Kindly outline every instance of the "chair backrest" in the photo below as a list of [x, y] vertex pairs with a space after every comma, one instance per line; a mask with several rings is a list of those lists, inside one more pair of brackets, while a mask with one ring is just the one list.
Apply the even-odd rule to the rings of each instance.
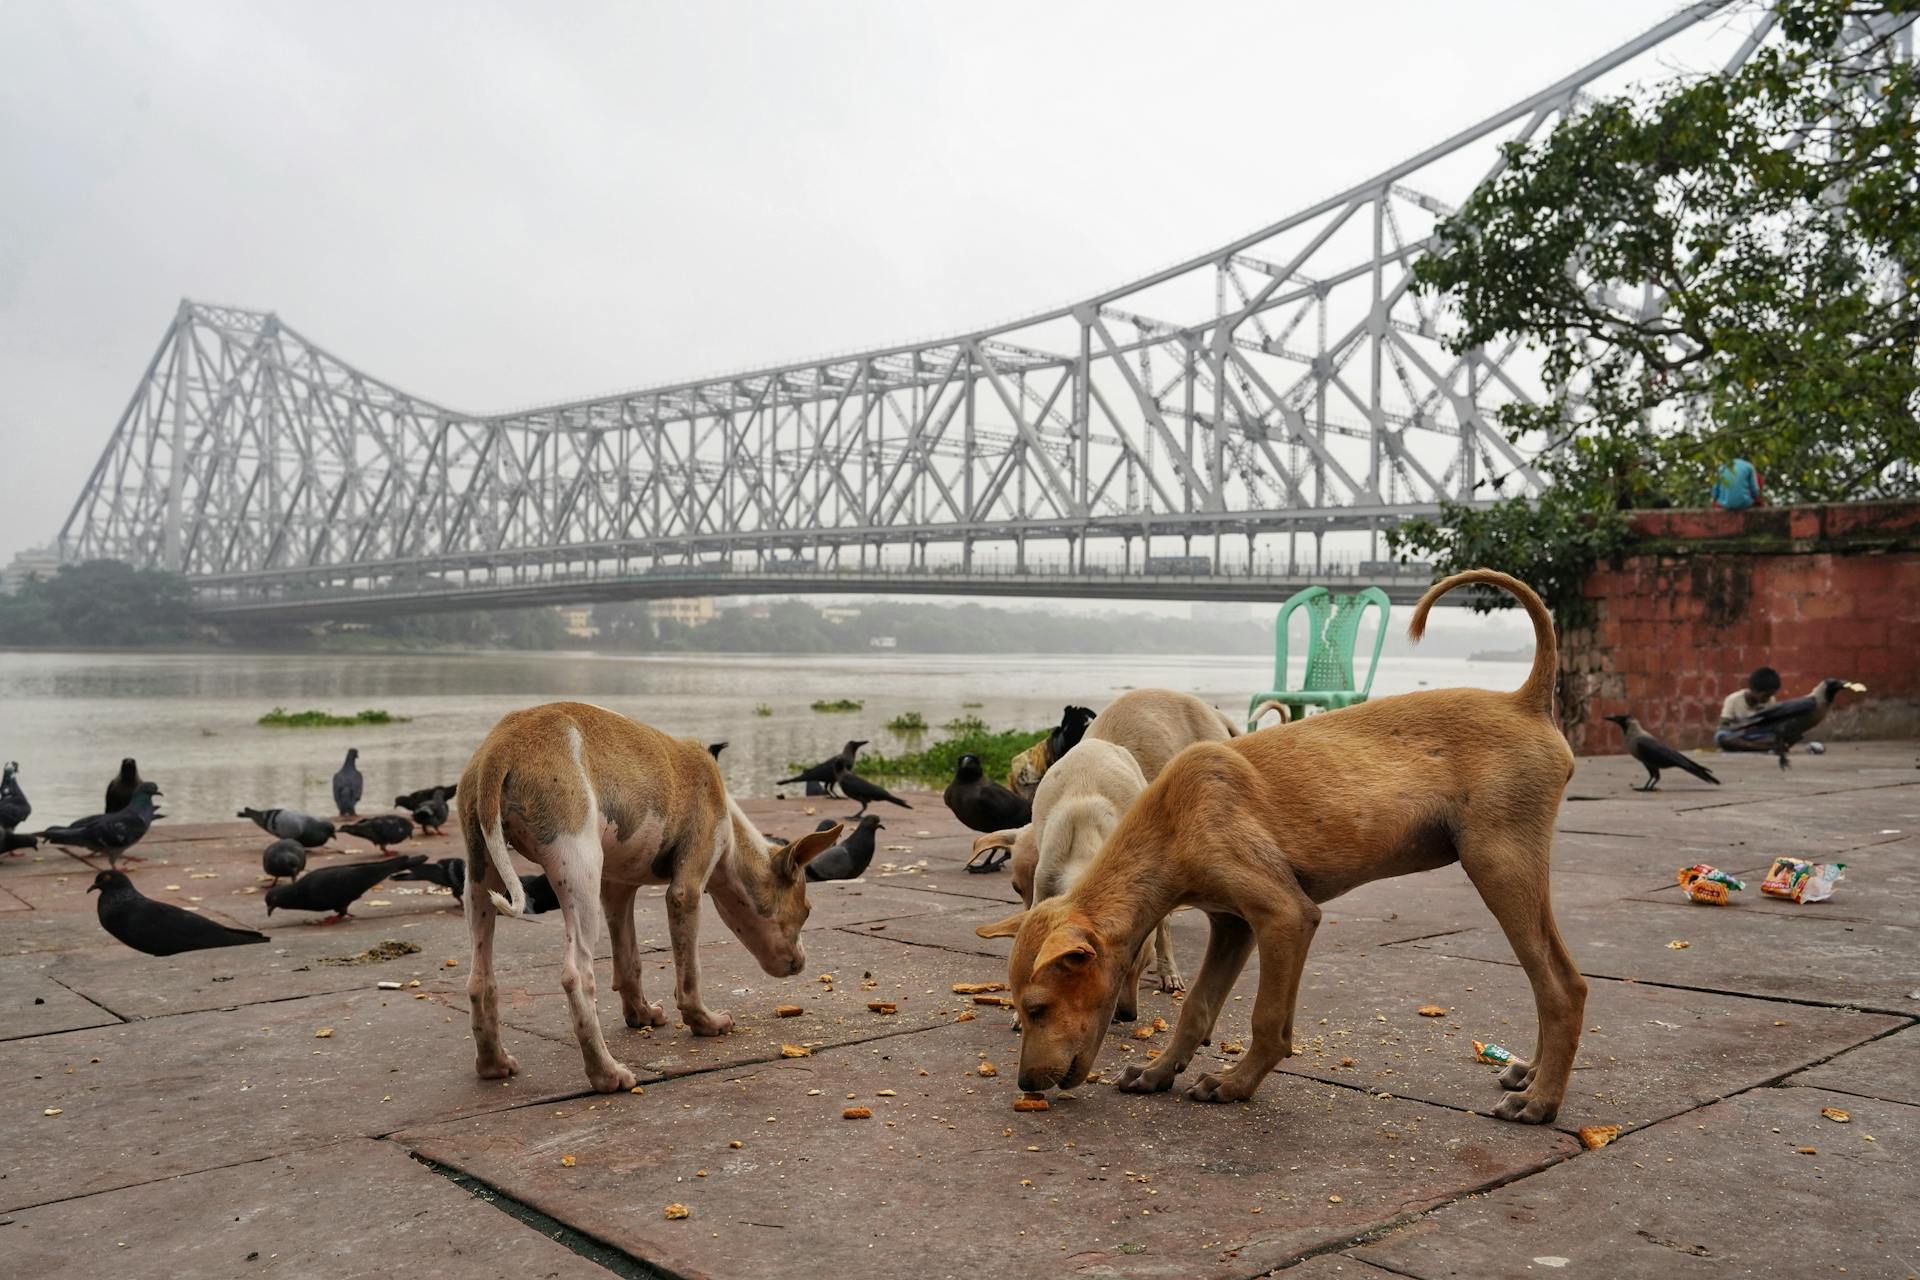
[[[1378, 587], [1370, 587], [1354, 595], [1335, 596], [1324, 587], [1308, 587], [1284, 603], [1276, 620], [1276, 689], [1286, 689], [1288, 626], [1293, 609], [1303, 606], [1308, 610], [1308, 648], [1302, 690], [1314, 692], [1359, 690], [1369, 694], [1383, 644], [1390, 612], [1390, 600]], [[1353, 660], [1359, 627], [1369, 607], [1379, 607], [1380, 613], [1371, 659], [1363, 686], [1354, 682]]]

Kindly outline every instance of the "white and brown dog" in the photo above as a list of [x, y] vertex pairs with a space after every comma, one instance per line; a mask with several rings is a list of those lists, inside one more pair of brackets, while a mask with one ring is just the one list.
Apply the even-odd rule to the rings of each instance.
[[697, 956], [700, 900], [710, 894], [722, 920], [770, 976], [798, 975], [806, 961], [799, 934], [809, 913], [804, 865], [839, 840], [840, 826], [809, 834], [775, 852], [731, 800], [714, 758], [701, 743], [673, 738], [601, 707], [561, 701], [509, 714], [496, 725], [470, 761], [456, 791], [471, 890], [464, 897], [473, 945], [468, 991], [479, 1075], [502, 1078], [519, 1069], [501, 1043], [491, 951], [496, 913], [521, 914], [525, 893], [509, 859], [510, 848], [544, 869], [560, 903], [566, 936], [562, 983], [590, 1082], [601, 1093], [631, 1089], [636, 1077], [610, 1055], [598, 1022], [593, 959], [603, 921], [611, 928], [614, 982], [628, 1027], [663, 1026], [663, 1008], [645, 1000], [632, 910], [639, 885], [664, 884], [680, 1017], [696, 1035], [723, 1035], [734, 1025], [728, 1013], [709, 1010], [700, 995]]

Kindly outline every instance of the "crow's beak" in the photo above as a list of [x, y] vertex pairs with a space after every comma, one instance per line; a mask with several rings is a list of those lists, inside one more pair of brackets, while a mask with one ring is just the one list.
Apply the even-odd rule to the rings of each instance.
[[99, 886], [96, 884], [88, 886], [87, 892], [90, 893], [98, 891]]

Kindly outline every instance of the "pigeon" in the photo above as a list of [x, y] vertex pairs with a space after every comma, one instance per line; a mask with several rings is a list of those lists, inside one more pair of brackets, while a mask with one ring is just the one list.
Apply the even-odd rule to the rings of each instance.
[[405, 841], [413, 835], [413, 822], [403, 814], [379, 815], [340, 825], [339, 830], [342, 834], [353, 835], [374, 845], [383, 853], [391, 846]]
[[111, 936], [130, 948], [154, 956], [169, 956], [190, 951], [267, 942], [270, 938], [261, 932], [226, 926], [194, 912], [143, 896], [124, 872], [112, 869], [99, 872], [87, 892], [98, 892], [97, 911], [100, 924]]
[[848, 767], [842, 767], [837, 774], [835, 782], [845, 797], [859, 801], [860, 809], [848, 818], [863, 816], [867, 807], [873, 803], [885, 801], [910, 810], [912, 806], [878, 785], [859, 776]]
[[49, 828], [39, 834], [40, 838], [57, 846], [82, 848], [107, 856], [111, 867], [148, 833], [154, 820], [160, 816], [154, 811], [153, 798], [161, 793], [157, 783], [143, 781], [129, 804], [117, 812], [90, 816], [64, 826]]
[[19, 834], [9, 831], [0, 831], [0, 854], [18, 854], [38, 847], [39, 839], [31, 834]]
[[277, 882], [282, 877], [296, 879], [305, 867], [307, 859], [305, 849], [297, 840], [282, 838], [268, 845], [262, 853], [262, 869]]
[[335, 826], [297, 810], [276, 808], [262, 810], [243, 807], [236, 816], [249, 818], [264, 831], [278, 838], [296, 839], [304, 848], [316, 848], [324, 845], [335, 836]]
[[435, 796], [435, 792], [441, 793], [441, 798], [450, 801], [455, 797], [457, 790], [457, 783], [450, 783], [435, 787], [430, 787], [396, 796], [394, 802], [394, 807], [400, 810], [410, 812]]
[[413, 820], [425, 832], [436, 835], [440, 834], [440, 829], [448, 821], [449, 807], [443, 795], [436, 790], [434, 796], [414, 809], [412, 815]]
[[350, 818], [356, 816], [358, 804], [364, 793], [364, 780], [356, 764], [359, 753], [358, 748], [350, 748], [347, 752], [343, 765], [332, 777], [332, 791], [337, 813], [340, 817]]
[[969, 753], [959, 758], [953, 779], [942, 795], [948, 808], [964, 825], [977, 832], [992, 832], [1028, 825], [1032, 820], [1032, 802], [997, 781], [985, 778], [980, 756]]
[[804, 770], [790, 778], [777, 780], [776, 785], [799, 783], [808, 784], [810, 795], [815, 785], [822, 787], [822, 793], [830, 796], [835, 794], [834, 790], [841, 770], [851, 770], [859, 749], [870, 740], [848, 740], [838, 754]]
[[867, 815], [861, 818], [853, 833], [815, 857], [805, 865], [805, 877], [811, 881], [849, 880], [861, 877], [870, 864], [874, 853], [876, 830], [885, 828], [877, 815]]
[[1758, 729], [1768, 731], [1781, 770], [1789, 768], [1788, 751], [1825, 718], [1839, 692], [1844, 691], [1863, 693], [1867, 691], [1864, 684], [1832, 678], [1824, 679], [1808, 696], [1775, 702], [1764, 707], [1754, 714], [1727, 726], [1730, 732]]
[[19, 764], [9, 760], [0, 774], [0, 832], [10, 833], [30, 817], [33, 808], [18, 783]]
[[1720, 786], [1720, 781], [1710, 770], [1649, 734], [1631, 714], [1604, 717], [1620, 727], [1629, 753], [1648, 770], [1648, 778], [1645, 784], [1634, 789], [1649, 792], [1657, 787], [1662, 769], [1681, 769], [1709, 783]]
[[351, 905], [380, 882], [404, 869], [421, 865], [427, 861], [424, 855], [390, 857], [376, 862], [338, 864], [309, 871], [298, 880], [270, 888], [265, 898], [268, 915], [277, 909], [335, 912], [334, 917], [321, 923], [330, 924], [349, 918]]
[[119, 772], [106, 786], [103, 813], [115, 813], [127, 807], [138, 790], [143, 780], [140, 775], [136, 761], [133, 757], [127, 757], [122, 760]]

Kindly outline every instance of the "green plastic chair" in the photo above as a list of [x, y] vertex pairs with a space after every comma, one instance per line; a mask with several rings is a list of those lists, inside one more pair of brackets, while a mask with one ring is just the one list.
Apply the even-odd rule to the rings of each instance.
[[[1274, 689], [1252, 695], [1249, 705], [1247, 728], [1251, 733], [1256, 727], [1254, 712], [1263, 702], [1276, 701], [1287, 707], [1290, 720], [1298, 720], [1310, 706], [1333, 710], [1364, 702], [1369, 695], [1387, 630], [1391, 605], [1385, 591], [1371, 586], [1356, 594], [1336, 596], [1325, 587], [1313, 586], [1296, 593], [1280, 608], [1276, 622], [1276, 659]], [[1288, 630], [1292, 612], [1303, 605], [1308, 609], [1308, 650], [1302, 689], [1286, 690], [1288, 663]], [[1355, 688], [1353, 659], [1359, 627], [1368, 608], [1377, 606], [1381, 613], [1365, 682]]]

